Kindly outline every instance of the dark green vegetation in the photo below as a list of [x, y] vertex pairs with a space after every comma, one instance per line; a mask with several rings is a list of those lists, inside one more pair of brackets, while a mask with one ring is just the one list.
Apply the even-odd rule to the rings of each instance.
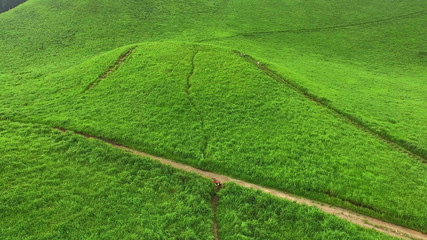
[[[96, 140], [90, 140], [72, 133], [62, 133], [58, 130], [38, 125], [0, 121], [0, 191], [0, 233], [3, 239], [177, 239], [213, 239], [212, 230], [212, 210], [210, 202], [214, 191], [214, 184], [209, 180], [162, 165], [145, 158], [137, 157]], [[319, 237], [349, 236], [359, 239], [389, 239], [383, 235], [370, 230], [363, 230], [351, 224], [308, 207], [302, 206], [286, 201], [279, 201], [262, 193], [242, 189], [233, 185], [227, 185], [226, 189], [221, 191], [218, 212], [223, 239], [229, 239], [235, 233], [240, 236], [248, 234], [246, 225], [239, 220], [249, 221], [248, 218], [258, 216], [246, 214], [261, 211], [272, 219], [266, 225], [250, 223], [249, 229], [253, 231], [255, 239], [270, 239], [263, 236], [290, 236], [293, 231], [277, 226], [278, 214], [289, 211], [285, 223], [300, 230], [297, 236], [303, 239], [320, 239]], [[267, 212], [260, 208], [267, 205]]]
[[36, 125], [26, 125], [0, 121], [0, 234], [2, 239], [212, 239], [212, 213], [210, 200], [213, 193], [213, 184], [208, 180], [161, 165], [150, 160], [134, 156], [95, 140], [88, 140], [78, 135], [61, 133], [57, 130]]
[[[331, 112], [269, 77], [263, 72], [234, 53], [233, 48], [247, 53], [331, 106], [349, 115], [371, 129], [405, 146], [425, 158], [427, 146], [426, 79], [426, 33], [423, 24], [426, 20], [426, 4], [425, 0], [379, 1], [298, 1], [292, 0], [272, 1], [227, 0], [219, 1], [196, 0], [190, 4], [185, 0], [172, 1], [136, 0], [109, 1], [105, 0], [32, 0], [0, 16], [0, 118], [39, 123], [78, 131], [113, 140], [127, 146], [247, 180], [353, 209], [357, 211], [427, 232], [427, 167], [330, 113]], [[132, 53], [120, 60], [121, 56], [136, 46]], [[167, 41], [167, 43], [138, 43]]]
[[220, 192], [220, 200], [217, 213], [220, 229], [220, 237], [224, 240], [270, 239], [268, 240], [303, 239], [311, 240], [318, 239], [329, 239], [333, 240], [338, 239], [362, 239], [366, 240], [371, 239], [395, 239], [393, 238], [371, 230], [363, 229], [354, 225], [350, 225], [345, 221], [323, 213], [317, 209], [299, 205], [292, 202], [286, 201], [267, 195], [237, 186], [233, 184], [227, 184], [226, 189]]
[[0, 3], [0, 13], [7, 11], [13, 8], [26, 1], [27, 0], [1, 0]]

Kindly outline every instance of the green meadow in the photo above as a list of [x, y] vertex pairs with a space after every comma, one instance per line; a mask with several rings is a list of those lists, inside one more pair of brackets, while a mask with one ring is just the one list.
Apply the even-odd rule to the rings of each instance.
[[218, 207], [218, 219], [221, 239], [230, 240], [257, 239], [269, 239], [273, 240], [296, 239], [359, 239], [394, 239], [394, 238], [372, 231], [348, 224], [342, 220], [323, 213], [316, 209], [298, 205], [292, 202], [280, 200], [274, 197], [230, 184], [226, 188], [220, 192], [220, 201]]
[[134, 156], [95, 140], [89, 140], [71, 133], [64, 134], [57, 130], [47, 127], [1, 121], [0, 126], [0, 143], [2, 147], [0, 153], [1, 166], [0, 193], [0, 232], [3, 239], [186, 239], [212, 239], [211, 229], [212, 225], [211, 196], [215, 190], [210, 180], [178, 171], [150, 160]]
[[[63, 133], [55, 129], [39, 125], [0, 121], [0, 143], [3, 147], [0, 151], [0, 175], [0, 232], [3, 239], [194, 239], [213, 239], [212, 230], [213, 215], [211, 201], [215, 185], [209, 180], [162, 165], [147, 158], [136, 157], [121, 150], [115, 149], [98, 140], [91, 140], [72, 133]], [[250, 190], [244, 190], [232, 185], [227, 185], [225, 192], [221, 191], [221, 201], [217, 208], [222, 239], [245, 239], [258, 237], [247, 232], [245, 221], [236, 221], [238, 217], [246, 215], [249, 203], [252, 209], [260, 210], [261, 204], [269, 204], [268, 214], [276, 218], [282, 208], [293, 211], [286, 220], [293, 227], [306, 230], [294, 235], [306, 239], [326, 239], [323, 237], [348, 236], [360, 239], [392, 239], [371, 230], [367, 230], [321, 212], [314, 208], [305, 207], [292, 202], [273, 199], [267, 195]], [[292, 236], [293, 230], [287, 230], [274, 225], [256, 224], [250, 227], [256, 234], [267, 231], [276, 236]], [[236, 220], [228, 225], [223, 220], [234, 216]], [[259, 195], [259, 202], [253, 203], [251, 198]], [[322, 220], [321, 225], [313, 220]], [[238, 219], [250, 221], [247, 217]]]
[[[427, 233], [427, 134], [426, 37], [427, 3], [422, 0], [337, 1], [291, 0], [272, 1], [226, 0], [213, 1], [103, 0], [29, 0], [15, 8], [0, 14], [0, 170], [1, 209], [0, 233], [12, 238], [118, 238], [175, 239], [213, 239], [211, 199], [214, 192], [210, 181], [114, 150], [102, 143], [53, 130], [59, 128], [94, 136], [210, 171], [335, 205]], [[354, 239], [378, 239], [386, 236], [362, 229], [316, 210], [229, 185], [219, 193], [218, 218], [221, 239], [287, 239]], [[266, 72], [267, 67], [303, 91], [305, 95], [270, 77]], [[378, 135], [411, 153], [401, 151], [381, 140]], [[361, 128], [338, 116], [337, 112], [356, 122]], [[271, 206], [266, 213], [260, 212], [260, 206]], [[306, 95], [313, 96], [325, 105], [317, 104]], [[259, 67], [251, 61], [249, 57], [261, 62]], [[284, 217], [282, 208], [293, 213]]]

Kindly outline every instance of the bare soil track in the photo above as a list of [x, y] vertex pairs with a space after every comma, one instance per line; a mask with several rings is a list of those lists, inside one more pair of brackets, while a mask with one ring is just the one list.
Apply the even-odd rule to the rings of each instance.
[[[97, 139], [106, 142], [114, 147], [142, 157], [147, 157], [151, 159], [156, 160], [164, 164], [187, 172], [191, 172], [207, 178], [214, 179], [221, 183], [233, 182], [246, 188], [250, 188], [264, 192], [280, 198], [296, 202], [297, 203], [315, 207], [326, 213], [331, 214], [365, 228], [369, 228], [392, 236], [404, 239], [416, 239], [427, 240], [427, 235], [423, 233], [411, 229], [386, 222], [367, 216], [362, 215], [349, 210], [344, 209], [316, 201], [301, 197], [273, 189], [236, 179], [223, 175], [198, 169], [178, 162], [149, 154], [123, 146], [110, 141], [80, 133], [74, 133], [88, 138]], [[216, 215], [214, 215], [214, 229], [215, 239], [218, 239], [218, 227], [215, 219]], [[217, 199], [214, 196], [212, 200], [212, 207], [216, 206]], [[64, 132], [64, 129], [58, 129], [59, 131]], [[215, 209], [213, 209], [215, 214]]]
[[[213, 231], [214, 239], [216, 240], [220, 240], [219, 234], [218, 232], [219, 228], [217, 220], [217, 207], [219, 200], [219, 196], [215, 193], [212, 198], [211, 205], [212, 205], [213, 215]], [[217, 184], [216, 192], [217, 192], [219, 192], [221, 190], [222, 186], [220, 183], [218, 186]]]

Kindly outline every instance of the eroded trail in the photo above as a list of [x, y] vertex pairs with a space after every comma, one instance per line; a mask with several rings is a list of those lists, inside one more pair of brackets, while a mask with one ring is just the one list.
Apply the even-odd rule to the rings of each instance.
[[101, 75], [99, 77], [97, 80], [89, 85], [86, 90], [87, 91], [99, 84], [102, 80], [106, 78], [111, 74], [115, 72], [120, 66], [132, 53], [135, 49], [137, 47], [133, 47], [125, 52], [117, 59], [116, 63], [112, 66], [105, 72]]
[[194, 52], [191, 58], [191, 69], [189, 74], [187, 77], [187, 84], [186, 93], [187, 99], [192, 107], [196, 113], [199, 119], [201, 131], [202, 132], [204, 141], [203, 146], [201, 150], [202, 156], [202, 158], [206, 157], [206, 151], [208, 143], [208, 138], [204, 131], [205, 127], [205, 125], [203, 116], [192, 99], [190, 95], [191, 95], [191, 86], [192, 88], [191, 78], [193, 77], [195, 66], [195, 58], [199, 51], [195, 48]]
[[[378, 139], [387, 144], [396, 150], [400, 152], [425, 164], [427, 163], [427, 159], [423, 156], [406, 145], [405, 145], [393, 140], [390, 136], [383, 133], [378, 132], [357, 119], [351, 115], [342, 111], [336, 107], [322, 100], [318, 97], [308, 92], [301, 87], [278, 74], [264, 65], [259, 63], [259, 61], [250, 56], [245, 54], [243, 58], [257, 67], [267, 75], [278, 82], [284, 84], [291, 89], [307, 98], [308, 99], [325, 108], [329, 109], [331, 113], [356, 127]], [[242, 53], [238, 51], [233, 52], [242, 57]]]
[[[357, 225], [368, 228], [396, 237], [404, 239], [418, 239], [427, 240], [427, 235], [423, 233], [411, 229], [386, 222], [367, 216], [362, 215], [349, 210], [337, 207], [323, 203], [276, 190], [251, 183], [236, 179], [223, 175], [198, 169], [191, 166], [180, 163], [167, 159], [152, 155], [139, 151], [105, 140], [95, 137], [80, 133], [75, 133], [88, 138], [97, 139], [109, 144], [116, 148], [121, 149], [136, 155], [143, 157], [147, 157], [151, 159], [156, 160], [166, 165], [170, 165], [171, 167], [185, 171], [194, 173], [206, 178], [215, 179], [219, 182], [223, 183], [232, 182], [244, 187], [262, 191], [280, 198], [315, 207], [326, 213], [331, 214]], [[214, 214], [214, 234], [218, 235], [218, 226], [216, 222], [216, 200], [214, 195], [212, 202], [213, 208], [215, 205]], [[67, 130], [59, 129], [62, 133]]]
[[217, 206], [219, 201], [219, 197], [217, 193], [218, 192], [221, 190], [222, 185], [220, 183], [218, 186], [217, 184], [216, 192], [213, 196], [211, 202], [213, 213], [213, 231], [214, 239], [216, 240], [220, 240], [219, 234], [218, 229], [219, 231], [219, 228], [217, 220]]

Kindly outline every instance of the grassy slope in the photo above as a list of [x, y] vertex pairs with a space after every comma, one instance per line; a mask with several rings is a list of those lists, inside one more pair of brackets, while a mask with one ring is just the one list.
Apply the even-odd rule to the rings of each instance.
[[[427, 5], [425, 1], [397, 1], [356, 2], [306, 1], [298, 3], [294, 1], [286, 1], [289, 5], [272, 4], [243, 1], [233, 1], [233, 8], [223, 15], [230, 16], [229, 23], [240, 33], [254, 33], [249, 35], [214, 40], [210, 43], [239, 49], [253, 55], [264, 63], [269, 63], [271, 67], [318, 96], [326, 98], [331, 101], [331, 105], [358, 118], [371, 128], [396, 140], [425, 157], [427, 153], [427, 115], [424, 110], [424, 106], [427, 101], [426, 73], [426, 43], [427, 33], [423, 24], [427, 19]], [[424, 10], [424, 13], [374, 24], [337, 29], [308, 32], [298, 32], [298, 29], [308, 29], [349, 24], [390, 18]], [[297, 30], [280, 33], [261, 34], [255, 32], [276, 31], [278, 30]], [[256, 17], [262, 13], [269, 18]]]
[[362, 229], [362, 228], [347, 224], [344, 220], [325, 214], [314, 208], [299, 205], [289, 201], [285, 201], [253, 190], [245, 189], [233, 184], [227, 184], [226, 188], [219, 193], [220, 197], [217, 213], [220, 230], [221, 239], [228, 240], [267, 239], [273, 240], [298, 239], [300, 240], [305, 239], [309, 240], [316, 239], [346, 239], [350, 240], [363, 239], [395, 239], [393, 238], [371, 230]]
[[212, 211], [210, 202], [213, 191], [213, 184], [208, 180], [161, 165], [150, 160], [130, 155], [98, 141], [85, 139], [73, 134], [62, 134], [57, 130], [37, 125], [22, 124], [0, 121], [0, 219], [0, 234], [3, 239], [159, 239], [212, 239]]
[[[193, 157], [198, 162], [201, 137], [198, 117], [185, 98], [185, 80], [190, 70], [191, 48], [177, 45], [168, 49], [183, 55], [173, 57], [169, 64], [176, 64], [180, 57], [183, 61], [176, 70], [171, 66], [157, 64], [163, 53], [156, 58], [154, 54], [126, 70], [127, 63], [123, 65], [123, 76], [118, 72], [92, 90], [90, 94], [81, 94], [88, 85], [113, 64], [126, 48], [100, 55], [104, 52], [136, 42], [164, 40], [200, 40], [248, 32], [318, 27], [377, 19], [418, 11], [425, 8], [425, 1], [379, 1], [363, 4], [352, 1], [337, 3], [326, 1], [290, 1], [258, 3], [251, 1], [194, 1], [191, 5], [186, 1], [138, 1], [134, 0], [112, 1], [74, 1], [32, 0], [0, 16], [0, 86], [1, 116], [43, 122], [53, 125], [67, 127], [116, 140], [158, 154], [188, 161]], [[271, 63], [272, 67], [285, 74], [315, 93], [332, 100], [333, 104], [360, 117], [374, 127], [408, 140], [424, 149], [425, 115], [420, 107], [425, 100], [424, 72], [425, 60], [418, 53], [424, 51], [424, 31], [420, 28], [425, 15], [380, 25], [299, 35], [291, 34], [277, 34], [213, 41], [213, 43], [241, 49]], [[304, 190], [327, 191], [334, 189], [332, 193], [376, 208], [388, 212], [384, 218], [402, 223], [425, 230], [425, 219], [416, 208], [425, 209], [423, 204], [411, 205], [413, 201], [423, 201], [422, 196], [407, 202], [406, 191], [421, 196], [425, 195], [425, 167], [389, 150], [381, 144], [357, 132], [358, 147], [345, 154], [336, 165], [343, 167], [332, 171], [334, 178], [344, 176], [348, 183], [325, 187], [322, 180], [317, 186], [310, 186], [310, 181], [300, 183], [307, 173], [298, 175], [294, 183], [287, 183], [285, 189], [297, 189], [302, 186]], [[214, 163], [226, 153], [236, 154], [232, 158], [240, 161], [245, 152], [234, 143], [240, 138], [226, 139], [220, 131], [216, 148], [211, 146], [218, 154], [202, 164], [210, 161]], [[321, 153], [321, 159], [337, 159], [329, 153], [337, 151], [343, 154], [345, 147], [343, 142], [325, 152], [320, 144], [312, 149], [304, 146], [293, 139], [291, 144], [299, 144], [302, 154], [290, 152], [293, 162], [311, 155]], [[383, 195], [367, 189], [374, 184], [379, 192], [385, 191], [382, 184], [404, 194], [390, 198], [393, 204], [380, 203], [369, 197]], [[353, 159], [360, 154], [364, 167], [380, 165], [373, 160], [379, 158], [382, 162], [393, 163], [393, 171], [386, 172], [388, 164], [361, 176], [360, 167]], [[268, 145], [260, 153], [270, 152], [274, 142], [289, 141], [292, 135], [288, 139], [278, 138], [270, 141], [256, 142], [253, 146]], [[252, 130], [246, 136], [258, 137], [257, 129], [247, 121], [243, 131]], [[394, 175], [402, 176], [402, 168], [410, 171], [404, 178], [409, 178], [408, 183], [398, 182]], [[329, 144], [335, 141], [336, 133], [330, 134], [326, 123], [325, 141]], [[324, 176], [326, 171], [316, 167], [309, 176]], [[180, 90], [172, 92], [167, 79], [180, 79], [173, 88]], [[283, 185], [283, 182], [256, 180], [268, 185]], [[152, 78], [162, 82], [141, 83], [140, 78]], [[245, 100], [240, 111], [246, 111], [258, 105], [247, 105]], [[255, 160], [256, 165], [262, 166], [272, 160]], [[211, 120], [215, 122], [224, 112], [219, 110]], [[300, 119], [302, 109], [290, 109]], [[243, 114], [238, 111], [235, 116], [238, 125]], [[358, 178], [366, 179], [363, 185], [355, 186]], [[394, 201], [406, 206], [396, 211]], [[268, 128], [280, 119], [269, 119]], [[251, 90], [246, 97], [253, 98], [257, 94]], [[135, 83], [141, 86], [146, 92], [136, 90]], [[229, 57], [219, 55], [217, 63]], [[372, 79], [369, 85], [359, 79]], [[225, 115], [237, 109], [232, 105]], [[259, 123], [266, 115], [252, 120]], [[176, 51], [177, 48], [188, 48], [185, 52]], [[234, 174], [246, 175], [238, 169]], [[357, 197], [359, 189], [365, 197]], [[374, 157], [364, 162], [372, 152]], [[309, 156], [308, 167], [314, 161]], [[311, 120], [305, 125], [313, 128]], [[405, 92], [398, 90], [404, 84]], [[288, 157], [280, 155], [283, 162]], [[216, 129], [208, 124], [207, 129]]]
[[[110, 66], [115, 64], [120, 55], [132, 46], [124, 47], [96, 57], [66, 71], [40, 78], [38, 81], [31, 81], [15, 86], [11, 86], [0, 94], [0, 99], [4, 104], [1, 111], [3, 115], [16, 119], [41, 122], [70, 129], [108, 138], [155, 154], [182, 159], [194, 158], [198, 153], [202, 139], [199, 132], [197, 115], [192, 111], [185, 92], [186, 86], [186, 78], [190, 71], [190, 61], [192, 50], [191, 45], [173, 44], [148, 44], [137, 47], [119, 69], [90, 90], [86, 91], [87, 87], [98, 79]], [[12, 103], [6, 99], [12, 98], [16, 100]]]
[[[426, 32], [423, 27], [427, 14], [421, 12], [427, 9], [426, 1], [342, 1], [338, 2], [324, 1], [298, 1], [290, 0], [261, 2], [242, 0], [213, 2], [198, 0], [189, 5], [187, 1], [144, 1], [126, 0], [113, 2], [102, 0], [91, 1], [83, 0], [73, 1], [33, 0], [0, 16], [1, 35], [0, 40], [1, 61], [0, 76], [6, 73], [29, 79], [74, 65], [101, 52], [140, 41], [177, 40], [197, 41], [215, 38], [211, 44], [228, 46], [253, 54], [316, 95], [329, 99], [332, 105], [359, 119], [371, 128], [401, 143], [425, 157], [427, 153], [426, 130], [427, 115], [423, 112], [423, 106], [426, 101], [425, 70]], [[404, 18], [399, 18], [376, 24], [309, 33], [253, 34], [248, 36], [221, 40], [221, 37], [244, 33], [285, 30], [294, 30], [359, 23], [391, 18], [416, 12], [422, 13]], [[46, 14], [53, 11], [58, 14]]]
[[[0, 232], [3, 239], [118, 239], [213, 239], [212, 230], [212, 210], [210, 205], [213, 189], [211, 181], [158, 164], [150, 160], [134, 156], [113, 148], [96, 140], [89, 140], [71, 133], [63, 134], [56, 130], [38, 125], [14, 123], [7, 121], [0, 121], [0, 175]], [[286, 217], [286, 224], [297, 229], [299, 239], [311, 239], [315, 236], [350, 236], [361, 239], [390, 239], [371, 230], [363, 230], [351, 224], [320, 212], [314, 208], [302, 206], [286, 201], [280, 201], [251, 190], [245, 190], [233, 185], [227, 185], [227, 189], [222, 191], [218, 211], [223, 239], [238, 234], [247, 234], [245, 226], [240, 220], [248, 221], [248, 204], [253, 204], [252, 211], [268, 204], [268, 214], [271, 219], [267, 224], [255, 224], [257, 220], [251, 220], [249, 229], [254, 229], [254, 239], [266, 239], [262, 236], [283, 236], [284, 231], [288, 237], [293, 232], [273, 224], [280, 212], [279, 208], [293, 211]]]
[[[207, 159], [201, 162], [202, 166], [254, 182], [319, 199], [333, 202], [333, 196], [365, 207], [357, 210], [406, 225], [417, 222], [415, 228], [426, 229], [427, 220], [424, 213], [427, 208], [425, 194], [427, 190], [426, 166], [398, 152], [364, 132], [338, 119], [326, 110], [268, 77], [261, 71], [235, 54], [226, 54], [216, 50], [206, 50], [198, 53], [196, 57], [192, 91], [195, 102], [205, 120], [205, 133], [208, 137]], [[336, 203], [350, 206], [348, 202]], [[373, 209], [374, 213], [367, 208]]]
[[[117, 70], [87, 92], [86, 88], [113, 64], [122, 53], [135, 46], [127, 46], [107, 53], [60, 73], [12, 87], [1, 93], [0, 108], [3, 118], [48, 124], [100, 136], [144, 151], [182, 161], [198, 167], [227, 174], [250, 181], [354, 209], [361, 212], [418, 229], [425, 229], [426, 219], [423, 213], [427, 209], [425, 195], [427, 183], [425, 165], [407, 157], [367, 134], [335, 117], [323, 108], [318, 106], [281, 84], [268, 77], [261, 71], [231, 51], [207, 46], [176, 43], [151, 43], [136, 46], [135, 50]], [[208, 141], [204, 159], [203, 155], [205, 135]], [[191, 60], [196, 51], [193, 74]], [[195, 108], [191, 107], [188, 97], [194, 104]], [[187, 90], [187, 77], [191, 86]], [[202, 129], [201, 117], [205, 121]], [[7, 99], [16, 99], [12, 103]]]

